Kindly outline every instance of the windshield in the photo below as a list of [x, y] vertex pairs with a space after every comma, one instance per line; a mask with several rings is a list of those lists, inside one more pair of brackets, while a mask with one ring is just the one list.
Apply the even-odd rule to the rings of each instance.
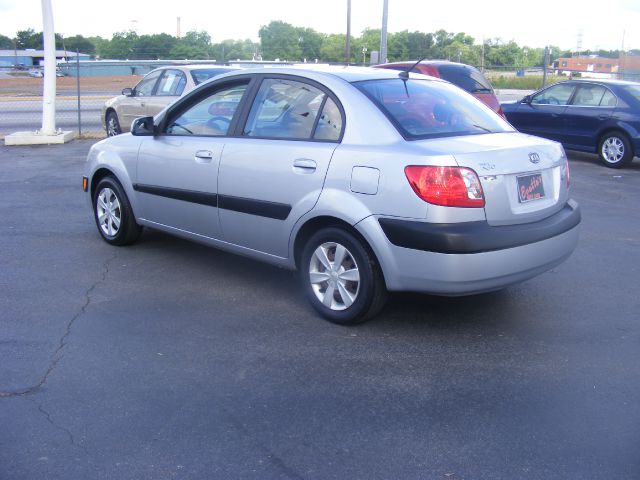
[[197, 85], [213, 77], [224, 74], [235, 70], [233, 69], [223, 69], [218, 68], [214, 69], [197, 69], [190, 71], [195, 84]]
[[353, 84], [372, 100], [394, 124], [406, 139], [418, 139], [515, 131], [508, 123], [476, 99], [460, 91], [457, 87], [440, 81], [418, 80], [405, 80], [399, 79], [373, 80], [353, 83]]
[[493, 91], [491, 85], [481, 73], [473, 68], [468, 66], [452, 65], [439, 65], [438, 70], [441, 78], [450, 82], [462, 88], [466, 91], [472, 93], [490, 93]]

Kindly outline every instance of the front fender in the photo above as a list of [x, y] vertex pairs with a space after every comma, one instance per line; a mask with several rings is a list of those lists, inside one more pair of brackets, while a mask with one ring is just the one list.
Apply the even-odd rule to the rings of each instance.
[[88, 153], [85, 175], [89, 179], [88, 200], [92, 205], [92, 194], [97, 173], [106, 170], [115, 176], [123, 188], [135, 215], [139, 211], [137, 199], [132, 185], [136, 180], [136, 167], [138, 152], [143, 139], [127, 134], [106, 139], [93, 145]]

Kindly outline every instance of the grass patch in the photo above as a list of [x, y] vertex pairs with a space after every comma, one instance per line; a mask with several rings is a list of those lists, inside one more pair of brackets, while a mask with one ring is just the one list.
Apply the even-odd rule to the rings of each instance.
[[[532, 75], [520, 77], [513, 75], [507, 75], [496, 73], [487, 72], [487, 77], [495, 89], [508, 89], [531, 90], [537, 90], [542, 88], [542, 75]], [[547, 78], [547, 86], [563, 80], [567, 80], [567, 77], [550, 75]]]

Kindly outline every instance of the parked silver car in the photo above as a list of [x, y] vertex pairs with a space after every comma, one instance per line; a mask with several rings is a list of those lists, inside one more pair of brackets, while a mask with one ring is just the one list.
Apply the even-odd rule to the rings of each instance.
[[569, 198], [569, 165], [561, 144], [516, 132], [506, 121], [470, 95], [444, 81], [420, 75], [378, 69], [352, 68], [308, 69], [291, 67], [228, 73], [190, 92], [154, 118], [136, 119], [131, 134], [106, 139], [92, 146], [88, 156], [83, 184], [101, 237], [112, 245], [125, 245], [137, 240], [143, 225], [298, 271], [314, 309], [332, 322], [347, 324], [372, 318], [383, 306], [387, 291], [413, 291], [444, 295], [467, 295], [499, 289], [540, 274], [564, 261], [576, 247], [580, 218], [579, 206]]
[[126, 88], [122, 90], [122, 94], [110, 99], [102, 107], [102, 123], [108, 136], [114, 136], [129, 131], [132, 122], [135, 118], [156, 115], [172, 102], [201, 83], [211, 78], [238, 69], [233, 67], [198, 64], [200, 65], [176, 65], [158, 68], [151, 71], [133, 88]]

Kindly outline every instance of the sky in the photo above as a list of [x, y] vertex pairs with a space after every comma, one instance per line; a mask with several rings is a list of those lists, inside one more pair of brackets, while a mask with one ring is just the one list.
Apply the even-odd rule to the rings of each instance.
[[[581, 34], [582, 49], [620, 49], [624, 43], [625, 49], [640, 48], [640, 0], [577, 1], [573, 0], [538, 0], [525, 9], [520, 6], [524, 3], [510, 0], [459, 0], [452, 2], [417, 0], [389, 0], [388, 31], [395, 32], [404, 30], [430, 32], [442, 29], [455, 33], [463, 32], [474, 37], [479, 44], [483, 38], [500, 38], [504, 41], [514, 40], [521, 46], [542, 47], [548, 44], [575, 51]], [[214, 43], [226, 39], [251, 39], [257, 42], [259, 28], [273, 20], [281, 20], [296, 26], [312, 28], [323, 33], [345, 33], [347, 0], [178, 0], [153, 0], [141, 1], [119, 0], [52, 0], [55, 31], [64, 35], [99, 36], [110, 39], [115, 31], [134, 30], [139, 34], [167, 33], [176, 36], [177, 17], [181, 17], [181, 31], [206, 30]], [[13, 37], [17, 31], [31, 28], [42, 31], [41, 0], [0, 0], [0, 34]], [[383, 0], [352, 0], [352, 35], [357, 36], [364, 28], [381, 28]]]

